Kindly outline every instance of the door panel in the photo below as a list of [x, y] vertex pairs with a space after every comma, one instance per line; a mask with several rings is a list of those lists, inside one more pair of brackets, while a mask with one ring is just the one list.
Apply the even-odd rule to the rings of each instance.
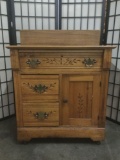
[[91, 118], [92, 114], [91, 112], [92, 100], [92, 94], [88, 94], [91, 93], [92, 93], [92, 87], [93, 89], [92, 84], [94, 83], [90, 82], [78, 81], [77, 82], [73, 81], [69, 81], [69, 102], [70, 118]]
[[95, 75], [85, 76], [81, 75], [64, 75], [63, 78], [63, 103], [62, 114], [66, 117], [62, 117], [62, 124], [64, 125], [68, 125], [87, 126], [97, 126], [98, 122], [99, 103], [100, 91], [100, 85], [101, 75], [97, 74]]

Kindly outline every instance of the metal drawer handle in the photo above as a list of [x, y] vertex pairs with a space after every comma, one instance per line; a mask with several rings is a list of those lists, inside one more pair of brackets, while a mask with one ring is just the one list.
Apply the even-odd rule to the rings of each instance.
[[36, 112], [34, 115], [36, 119], [42, 119], [40, 120], [47, 119], [49, 115], [49, 113], [43, 112]]
[[38, 59], [29, 59], [25, 62], [32, 68], [35, 68], [37, 65], [41, 63]]
[[94, 59], [89, 58], [87, 59], [83, 59], [85, 60], [81, 63], [84, 63], [86, 67], [92, 67], [97, 61]]

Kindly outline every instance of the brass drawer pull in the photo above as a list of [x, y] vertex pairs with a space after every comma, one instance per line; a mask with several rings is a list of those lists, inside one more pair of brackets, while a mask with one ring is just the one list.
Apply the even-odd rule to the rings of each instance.
[[40, 120], [47, 119], [49, 115], [49, 113], [43, 112], [36, 112], [34, 115], [36, 119], [42, 119]]
[[26, 62], [30, 67], [35, 68], [37, 65], [41, 63], [38, 59], [28, 59]]
[[89, 58], [87, 59], [83, 59], [85, 60], [81, 63], [84, 63], [86, 67], [92, 67], [97, 61], [94, 59]]

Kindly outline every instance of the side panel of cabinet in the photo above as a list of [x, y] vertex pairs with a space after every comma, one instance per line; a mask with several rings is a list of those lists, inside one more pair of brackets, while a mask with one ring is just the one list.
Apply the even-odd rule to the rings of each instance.
[[98, 120], [100, 101], [100, 88], [101, 76], [100, 74], [96, 74], [94, 75], [63, 75], [62, 83], [63, 85], [63, 91], [62, 93], [63, 97], [62, 102], [62, 125], [66, 125], [83, 126], [98, 126]]
[[13, 71], [14, 81], [15, 95], [15, 99], [16, 113], [17, 127], [22, 127], [23, 125], [22, 110], [22, 105], [21, 90], [20, 79], [20, 75], [19, 71]]

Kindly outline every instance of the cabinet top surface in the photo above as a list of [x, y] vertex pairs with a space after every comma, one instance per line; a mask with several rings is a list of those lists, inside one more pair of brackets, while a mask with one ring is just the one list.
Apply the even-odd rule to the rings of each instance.
[[85, 50], [83, 49], [88, 50], [89, 49], [90, 51], [90, 49], [94, 50], [99, 49], [97, 50], [106, 49], [113, 49], [117, 47], [112, 45], [107, 45], [103, 46], [105, 45], [92, 46], [88, 46], [74, 45], [68, 46], [70, 45], [11, 45], [6, 47], [9, 49], [47, 49], [45, 50], [49, 49], [53, 50], [51, 49], [66, 49], [81, 50]]

